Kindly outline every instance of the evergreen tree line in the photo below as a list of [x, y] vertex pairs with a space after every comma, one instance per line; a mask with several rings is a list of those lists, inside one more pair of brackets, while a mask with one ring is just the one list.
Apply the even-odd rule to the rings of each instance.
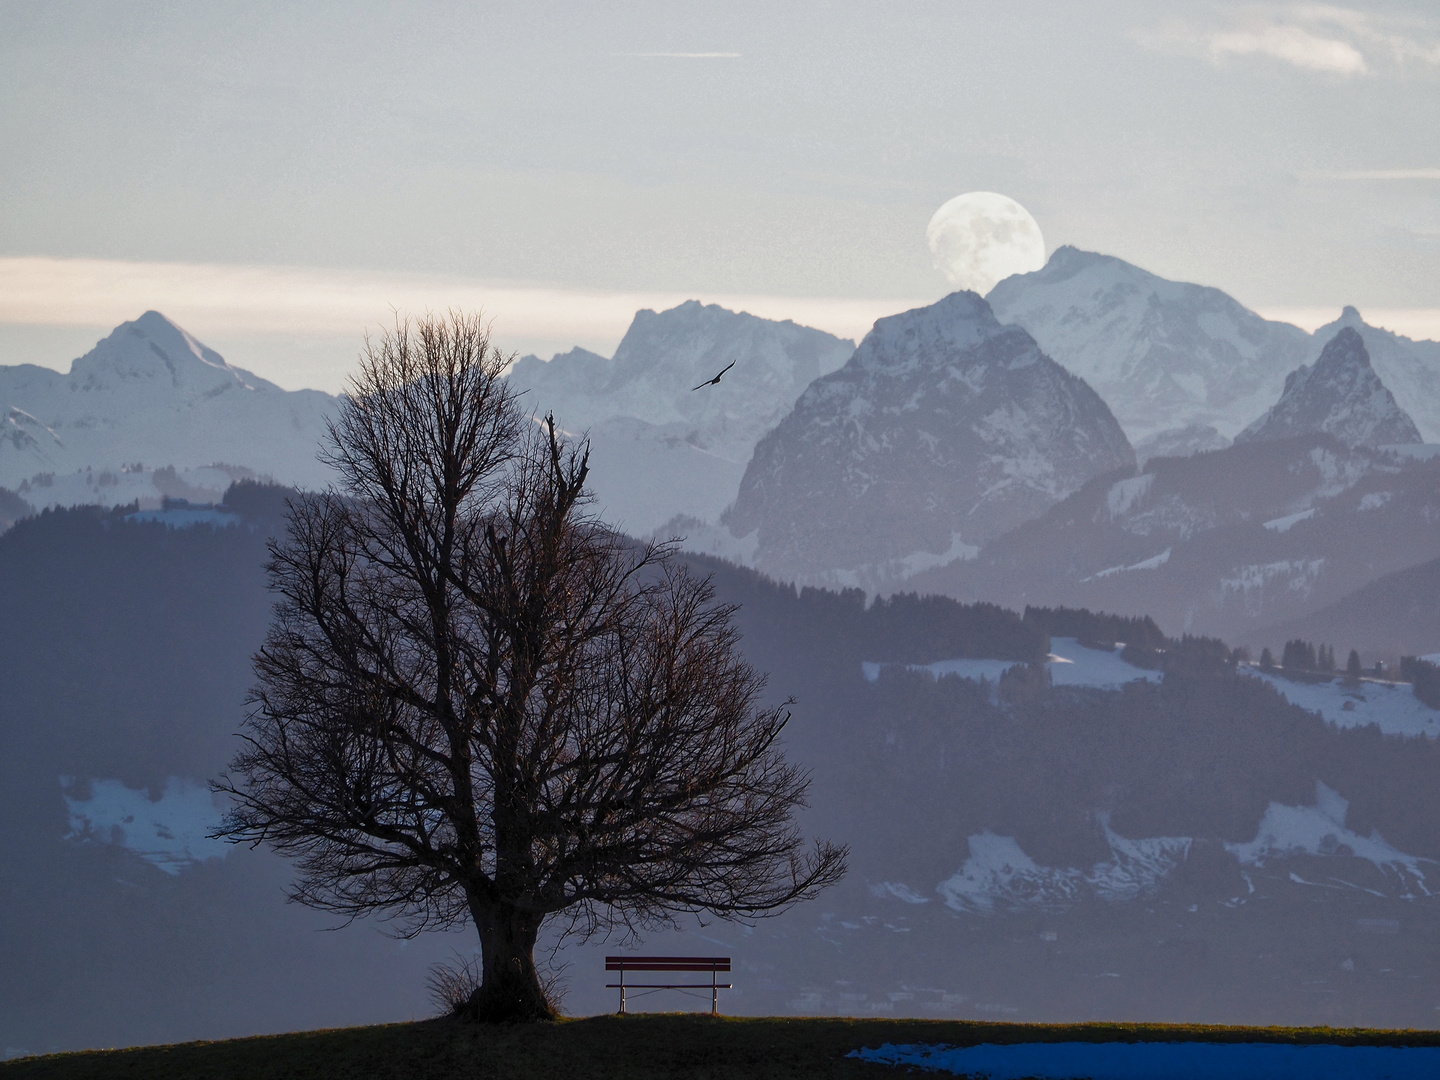
[[1062, 607], [1049, 608], [1026, 605], [1021, 621], [1052, 637], [1071, 637], [1084, 647], [1112, 648], [1119, 643], [1145, 650], [1162, 650], [1170, 643], [1150, 616], [1133, 617]]
[[[1280, 666], [1287, 670], [1328, 674], [1338, 670], [1333, 646], [1317, 645], [1302, 639], [1293, 639], [1286, 642], [1283, 649]], [[1357, 650], [1351, 648], [1345, 666], [1346, 680], [1357, 681], [1363, 673], [1363, 667]], [[1260, 665], [1262, 669], [1270, 670], [1276, 667], [1272, 651], [1268, 647], [1262, 650]]]
[[1412, 656], [1401, 657], [1400, 674], [1402, 680], [1412, 682], [1414, 696], [1430, 708], [1440, 709], [1440, 665]]

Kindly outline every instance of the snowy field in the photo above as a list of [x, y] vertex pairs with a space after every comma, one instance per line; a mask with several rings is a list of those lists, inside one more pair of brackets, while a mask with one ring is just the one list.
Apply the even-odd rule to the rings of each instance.
[[[1034, 861], [1013, 837], [984, 832], [968, 837], [969, 856], [957, 872], [930, 890], [918, 890], [903, 882], [883, 882], [870, 888], [874, 896], [920, 906], [938, 895], [944, 906], [960, 914], [990, 915], [996, 911], [1065, 907], [1089, 898], [1107, 901], [1133, 900], [1149, 893], [1188, 857], [1192, 837], [1127, 838], [1111, 830], [1107, 813], [1096, 814], [1106, 836], [1111, 857], [1086, 868], [1044, 866]], [[1437, 872], [1434, 861], [1407, 854], [1392, 846], [1376, 831], [1365, 837], [1347, 827], [1348, 800], [1317, 780], [1315, 805], [1291, 807], [1274, 801], [1265, 809], [1252, 841], [1224, 844], [1243, 866], [1266, 868], [1296, 856], [1340, 858], [1339, 869], [1355, 858], [1371, 862], [1382, 875], [1384, 894], [1329, 873], [1323, 882], [1308, 881], [1291, 872], [1292, 882], [1326, 889], [1351, 888], [1409, 901], [1433, 894], [1427, 874]], [[1234, 906], [1245, 901], [1237, 896], [1225, 905]]]
[[[1240, 667], [1241, 673], [1265, 680], [1283, 694], [1290, 703], [1320, 714], [1325, 720], [1345, 728], [1375, 725], [1387, 734], [1440, 736], [1440, 710], [1431, 709], [1414, 697], [1409, 684], [1365, 681], [1356, 687], [1345, 687], [1339, 678], [1323, 683], [1298, 682], [1251, 667]], [[1164, 675], [1159, 671], [1138, 668], [1122, 660], [1120, 653], [1083, 647], [1073, 638], [1054, 638], [1047, 664], [1053, 685], [1114, 689], [1139, 678], [1158, 683]], [[993, 684], [1015, 661], [961, 658], [925, 664], [906, 664], [907, 669], [928, 672], [938, 678], [951, 674], [978, 681], [983, 678]], [[864, 679], [875, 682], [883, 664], [862, 661]]]
[[1399, 1080], [1440, 1074], [1440, 1047], [1409, 1047], [1179, 1042], [1094, 1043], [1068, 1042], [959, 1047], [929, 1044], [886, 1045], [854, 1051], [849, 1056], [876, 1063], [999, 1080], [1079, 1080], [1213, 1080], [1219, 1076], [1232, 1080]]
[[69, 814], [71, 840], [119, 844], [173, 876], [195, 862], [227, 855], [230, 845], [206, 836], [220, 824], [223, 802], [211, 794], [206, 784], [171, 776], [160, 799], [152, 801], [146, 789], [133, 789], [114, 779], [90, 781], [87, 792], [72, 777], [61, 776], [60, 783]]
[[[1108, 812], [1096, 814], [1105, 832], [1112, 856], [1088, 869], [1047, 867], [1036, 864], [1021, 848], [1015, 838], [987, 832], [968, 837], [970, 855], [958, 872], [935, 887], [945, 906], [957, 912], [989, 914], [998, 907], [1009, 908], [1065, 906], [1087, 896], [1111, 901], [1135, 899], [1153, 889], [1172, 869], [1186, 859], [1192, 840], [1186, 837], [1158, 837], [1130, 840], [1110, 829]], [[896, 886], [886, 883], [892, 894], [911, 903], [918, 902], [902, 895]]]
[[1345, 687], [1339, 679], [1322, 683], [1295, 682], [1278, 675], [1241, 667], [1241, 672], [1267, 681], [1285, 696], [1289, 702], [1307, 710], [1320, 713], [1327, 721], [1344, 728], [1377, 725], [1385, 734], [1440, 736], [1440, 712], [1430, 708], [1415, 698], [1409, 684], [1362, 681], [1358, 687]]
[[[1158, 683], [1163, 677], [1161, 672], [1136, 667], [1122, 660], [1119, 652], [1081, 647], [1074, 638], [1053, 638], [1047, 664], [1054, 685], [1102, 688], [1117, 688], [1138, 678]], [[928, 672], [938, 678], [951, 674], [977, 681], [983, 678], [994, 684], [1004, 671], [1016, 665], [1016, 661], [962, 658], [938, 661], [928, 664], [906, 664], [907, 669]], [[872, 682], [878, 679], [882, 663], [862, 662], [862, 673], [867, 680]]]

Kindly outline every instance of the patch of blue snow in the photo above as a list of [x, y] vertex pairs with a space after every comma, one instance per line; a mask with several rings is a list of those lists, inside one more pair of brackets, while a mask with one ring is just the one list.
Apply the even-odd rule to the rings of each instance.
[[1440, 1075], [1440, 1047], [1343, 1046], [1330, 1044], [1164, 1042], [1110, 1043], [1064, 1042], [962, 1047], [928, 1044], [886, 1045], [853, 1051], [848, 1056], [885, 1065], [907, 1066], [991, 1080], [1080, 1080], [1214, 1080], [1217, 1076], [1233, 1080], [1408, 1080], [1415, 1077]]
[[174, 508], [166, 510], [156, 510], [138, 511], [125, 515], [125, 521], [145, 523], [160, 523], [175, 529], [190, 528], [200, 525], [208, 525], [214, 528], [220, 528], [240, 524], [240, 516], [208, 507], [198, 508]]
[[1163, 679], [1163, 672], [1139, 668], [1124, 661], [1119, 652], [1082, 647], [1075, 638], [1057, 638], [1052, 639], [1052, 651], [1048, 659], [1048, 665], [1053, 685], [1104, 688], [1115, 688], [1138, 679], [1159, 682]]
[[146, 789], [132, 789], [115, 779], [93, 780], [88, 785], [87, 797], [81, 798], [74, 777], [60, 776], [62, 792], [69, 814], [69, 840], [119, 844], [173, 876], [197, 862], [227, 855], [231, 845], [207, 836], [221, 823], [221, 799], [211, 794], [207, 784], [176, 777], [169, 778], [161, 798], [152, 802]]

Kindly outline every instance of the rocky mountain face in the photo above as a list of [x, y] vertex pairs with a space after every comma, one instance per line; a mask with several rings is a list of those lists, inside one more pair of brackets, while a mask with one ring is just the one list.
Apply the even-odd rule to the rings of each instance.
[[338, 406], [335, 397], [316, 390], [287, 391], [231, 364], [156, 311], [120, 326], [72, 365], [68, 374], [30, 365], [0, 368], [0, 486], [18, 490], [33, 507], [158, 500], [164, 495], [218, 499], [232, 479], [259, 474], [301, 486], [319, 486], [329, 479], [315, 458], [326, 420]]
[[1119, 259], [1064, 246], [1056, 250], [1041, 270], [1004, 279], [987, 297], [999, 320], [1024, 326], [1047, 354], [1091, 385], [1105, 400], [1134, 444], [1194, 426], [1215, 428], [1222, 437], [1231, 438], [1278, 397], [1286, 375], [1308, 357], [1311, 337], [1298, 327], [1262, 318], [1218, 289], [1167, 280]]
[[[526, 395], [521, 401], [539, 415], [551, 410], [564, 428], [575, 433], [588, 431], [592, 444], [592, 483], [604, 516], [635, 534], [652, 533], [678, 515], [713, 523], [733, 499], [756, 442], [786, 414], [810, 381], [841, 366], [854, 350], [852, 342], [789, 321], [777, 322], [692, 301], [665, 312], [639, 311], [611, 360], [578, 348], [546, 362], [530, 355], [516, 362], [508, 379]], [[720, 383], [702, 386], [723, 370]]]
[[1422, 439], [1415, 425], [1374, 371], [1365, 344], [1357, 330], [1348, 326], [1341, 329], [1325, 346], [1313, 365], [1302, 365], [1288, 376], [1280, 399], [1270, 410], [1235, 437], [1237, 442], [1286, 438], [1311, 432], [1324, 432], [1350, 446], [1421, 443]]
[[1440, 342], [1422, 340], [1416, 341], [1381, 328], [1368, 325], [1355, 307], [1346, 305], [1339, 319], [1316, 330], [1309, 360], [1312, 364], [1324, 347], [1342, 330], [1348, 328], [1359, 334], [1374, 370], [1384, 384], [1404, 405], [1424, 442], [1440, 443]]
[[812, 383], [782, 422], [758, 443], [725, 523], [733, 537], [755, 536], [754, 565], [781, 579], [881, 588], [929, 566], [972, 555], [989, 539], [1037, 515], [1097, 474], [1134, 467], [1134, 453], [1109, 408], [1087, 384], [1051, 360], [1021, 327], [1001, 325], [983, 298], [961, 291], [931, 306], [879, 320], [845, 367]]
[[1218, 635], [1233, 643], [1269, 643], [1256, 637], [1263, 628], [1323, 608], [1378, 576], [1440, 557], [1440, 458], [1348, 446], [1321, 432], [1286, 439], [1253, 441], [1188, 458], [1156, 458], [1140, 472], [1122, 471], [1096, 480], [1042, 516], [993, 541], [972, 561], [917, 575], [906, 588], [1010, 605], [1062, 605], [1134, 615], [1150, 614], [1169, 635], [1187, 632]]

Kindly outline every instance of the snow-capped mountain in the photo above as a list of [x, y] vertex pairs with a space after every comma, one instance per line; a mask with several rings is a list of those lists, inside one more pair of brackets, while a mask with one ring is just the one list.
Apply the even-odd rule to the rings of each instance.
[[1346, 305], [1339, 319], [1316, 330], [1309, 360], [1312, 364], [1322, 350], [1342, 329], [1351, 328], [1360, 335], [1375, 372], [1403, 405], [1425, 442], [1440, 442], [1440, 342], [1411, 339], [1384, 329], [1367, 325], [1358, 309]]
[[845, 367], [812, 383], [786, 418], [759, 442], [725, 522], [734, 537], [756, 536], [755, 565], [780, 579], [880, 587], [924, 568], [974, 554], [985, 541], [1040, 513], [1097, 474], [1134, 466], [1134, 454], [1111, 411], [1089, 386], [1046, 356], [1023, 328], [1001, 325], [983, 298], [959, 291], [928, 307], [879, 320]]
[[1348, 326], [1341, 329], [1325, 346], [1313, 365], [1302, 365], [1288, 376], [1279, 401], [1236, 437], [1236, 442], [1286, 438], [1312, 432], [1326, 432], [1348, 446], [1421, 443], [1421, 436], [1409, 415], [1400, 408], [1373, 368], [1363, 340], [1355, 328]]
[[152, 311], [120, 326], [73, 364], [68, 374], [32, 365], [0, 367], [0, 486], [19, 490], [36, 507], [92, 502], [112, 504], [167, 495], [219, 496], [232, 478], [255, 473], [300, 486], [319, 486], [328, 479], [315, 457], [327, 418], [338, 407], [335, 397], [315, 390], [287, 391], [231, 364], [159, 313]]
[[1310, 336], [1296, 326], [1264, 319], [1218, 289], [1167, 280], [1122, 260], [1065, 246], [1056, 249], [1043, 269], [1001, 280], [987, 297], [998, 318], [1024, 327], [1051, 357], [1092, 386], [1104, 399], [1136, 446], [1160, 434], [1194, 426], [1210, 426], [1229, 439], [1277, 399], [1286, 375], [1310, 356]]
[[[588, 431], [592, 443], [591, 478], [602, 514], [631, 533], [645, 534], [661, 528], [678, 515], [713, 523], [734, 497], [758, 438], [777, 424], [812, 380], [841, 366], [854, 350], [854, 343], [789, 321], [778, 322], [691, 301], [664, 312], [639, 311], [611, 360], [579, 348], [546, 361], [528, 355], [515, 363], [508, 380], [526, 395], [521, 401], [538, 415], [550, 410], [569, 432]], [[720, 382], [708, 384], [722, 370]]]
[[1154, 617], [1165, 632], [1214, 634], [1234, 643], [1278, 644], [1256, 636], [1261, 628], [1323, 608], [1378, 576], [1440, 557], [1440, 457], [1407, 456], [1395, 451], [1349, 446], [1322, 432], [1287, 439], [1252, 441], [1187, 458], [1155, 458], [1139, 473], [1121, 471], [1096, 480], [1040, 517], [991, 542], [973, 560], [919, 574], [906, 587], [971, 600], [987, 600], [1018, 608], [1027, 604], [1060, 605]]

